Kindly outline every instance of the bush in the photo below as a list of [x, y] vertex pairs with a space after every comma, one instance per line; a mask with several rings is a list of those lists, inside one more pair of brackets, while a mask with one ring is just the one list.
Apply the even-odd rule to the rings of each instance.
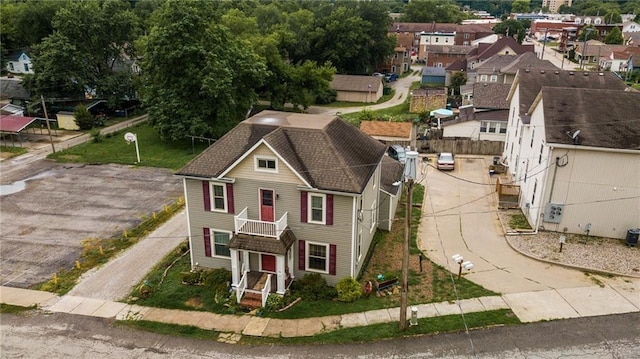
[[84, 104], [79, 104], [81, 105], [76, 106], [74, 113], [75, 122], [81, 130], [88, 130], [92, 128], [94, 123], [94, 119], [93, 117]]
[[229, 284], [232, 279], [231, 272], [223, 268], [219, 268], [207, 273], [203, 280], [205, 286], [212, 289], [216, 293], [223, 292], [227, 292], [229, 288]]
[[320, 274], [315, 273], [304, 275], [301, 279], [294, 281], [292, 285], [292, 289], [296, 294], [296, 295], [310, 301], [323, 300], [330, 300], [336, 297], [337, 294], [334, 288], [328, 286], [326, 281]]
[[103, 138], [103, 135], [102, 135], [100, 130], [98, 129], [93, 129], [92, 131], [91, 129], [90, 135], [94, 143], [97, 143], [102, 142]]
[[336, 287], [339, 302], [352, 302], [358, 299], [362, 296], [362, 289], [360, 285], [354, 278], [350, 277], [345, 277], [339, 281]]
[[197, 271], [193, 271], [195, 272], [185, 272], [181, 273], [181, 279], [182, 283], [191, 285], [195, 285], [200, 283], [201, 277], [201, 272]]
[[268, 297], [265, 306], [265, 310], [273, 312], [278, 310], [282, 308], [284, 305], [284, 298], [281, 296], [277, 294], [271, 293]]

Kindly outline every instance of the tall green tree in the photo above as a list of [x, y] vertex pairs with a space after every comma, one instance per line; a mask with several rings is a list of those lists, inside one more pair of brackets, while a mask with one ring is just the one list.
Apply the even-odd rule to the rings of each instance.
[[405, 12], [399, 21], [410, 22], [427, 23], [431, 22], [448, 23], [459, 23], [468, 17], [462, 11], [459, 5], [453, 1], [447, 0], [415, 0], [408, 3], [405, 7]]
[[517, 41], [521, 44], [526, 36], [525, 32], [525, 28], [523, 24], [518, 20], [509, 19], [504, 21], [497, 24], [493, 27], [493, 31], [497, 34], [502, 34], [508, 36], [515, 37]]
[[221, 136], [243, 119], [257, 99], [256, 89], [262, 85], [267, 73], [264, 63], [250, 48], [231, 38], [226, 27], [217, 23], [217, 16], [206, 2], [168, 1], [159, 8], [154, 26], [140, 44], [143, 49], [142, 71], [143, 77], [142, 100], [148, 110], [151, 123], [165, 140], [178, 140], [190, 135]]
[[623, 44], [624, 40], [623, 35], [620, 29], [616, 26], [606, 35], [603, 42], [607, 44]]
[[517, 13], [528, 13], [530, 10], [530, 1], [528, 0], [514, 0], [512, 6], [512, 12]]
[[136, 19], [128, 3], [115, 0], [107, 0], [102, 2], [88, 1], [76, 1], [66, 2], [63, 7], [59, 8], [52, 20], [54, 32], [34, 47], [32, 61], [35, 75], [25, 77], [25, 87], [35, 95], [44, 95], [48, 97], [80, 97], [86, 92], [107, 100], [112, 105], [116, 105], [120, 100], [133, 93], [130, 68], [127, 61], [133, 58], [133, 42], [137, 35]]
[[468, 79], [465, 71], [458, 71], [453, 74], [450, 79], [450, 84], [449, 86], [451, 90], [450, 93], [451, 95], [456, 96], [460, 95], [460, 87], [466, 84]]

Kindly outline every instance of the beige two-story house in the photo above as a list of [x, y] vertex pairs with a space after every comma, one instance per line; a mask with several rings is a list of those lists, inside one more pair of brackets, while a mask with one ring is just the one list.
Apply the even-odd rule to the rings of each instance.
[[183, 179], [187, 208], [192, 267], [229, 269], [232, 273], [232, 284], [240, 300], [244, 292], [260, 292], [264, 302], [270, 291], [283, 295], [293, 280], [309, 273], [320, 273], [331, 286], [346, 276], [356, 277], [361, 270], [377, 227], [387, 228], [393, 218], [401, 189], [398, 184], [402, 176], [402, 165], [385, 155], [386, 146], [335, 116], [263, 111], [239, 124], [178, 172]]

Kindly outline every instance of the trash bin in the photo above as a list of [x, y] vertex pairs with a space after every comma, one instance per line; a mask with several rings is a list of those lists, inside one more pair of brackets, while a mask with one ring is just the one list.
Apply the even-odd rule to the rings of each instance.
[[638, 242], [640, 235], [640, 228], [634, 228], [636, 229], [632, 229], [628, 230], [626, 238], [626, 244], [630, 246], [634, 246], [635, 247], [638, 243]]
[[493, 157], [493, 165], [498, 165], [500, 162], [500, 157], [496, 156], [497, 157]]
[[418, 324], [417, 321], [418, 308], [414, 306], [410, 308], [412, 309], [411, 310], [410, 325], [413, 326]]

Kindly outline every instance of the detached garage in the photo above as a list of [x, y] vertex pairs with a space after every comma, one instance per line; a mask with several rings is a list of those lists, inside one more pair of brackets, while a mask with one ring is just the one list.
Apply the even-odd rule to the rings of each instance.
[[336, 101], [369, 103], [375, 103], [383, 96], [383, 86], [381, 78], [372, 76], [342, 75], [334, 75], [331, 86], [337, 93]]

